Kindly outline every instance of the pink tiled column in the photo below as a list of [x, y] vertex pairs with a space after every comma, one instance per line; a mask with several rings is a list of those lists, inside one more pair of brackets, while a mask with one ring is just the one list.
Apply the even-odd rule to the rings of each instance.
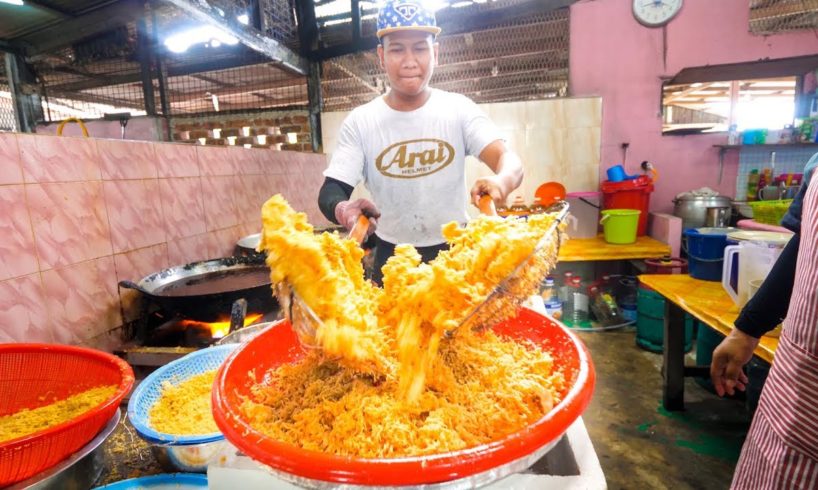
[[115, 267], [113, 257], [109, 256], [79, 263], [63, 268], [46, 271], [42, 273], [47, 308], [53, 323], [54, 340], [61, 343], [80, 343], [122, 324], [119, 300], [117, 292]]
[[3, 218], [0, 222], [0, 280], [12, 278], [34, 273], [39, 270], [32, 228], [23, 185], [5, 185], [0, 187], [0, 214]]
[[52, 323], [49, 318], [46, 306], [46, 300], [39, 272], [0, 282], [0, 343], [7, 342], [40, 342], [49, 343], [54, 342]]

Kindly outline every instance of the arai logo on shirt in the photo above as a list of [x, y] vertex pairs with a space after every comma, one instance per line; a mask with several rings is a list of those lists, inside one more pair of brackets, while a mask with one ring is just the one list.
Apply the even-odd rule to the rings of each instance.
[[375, 161], [376, 167], [383, 175], [398, 178], [413, 178], [420, 177], [434, 173], [449, 165], [454, 159], [454, 149], [451, 144], [442, 140], [428, 138], [412, 140], [396, 143], [388, 147], [379, 154]]

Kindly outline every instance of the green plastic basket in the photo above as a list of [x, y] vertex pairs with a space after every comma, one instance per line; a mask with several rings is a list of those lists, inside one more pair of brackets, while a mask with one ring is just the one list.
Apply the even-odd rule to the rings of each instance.
[[754, 201], [749, 203], [752, 208], [754, 221], [765, 224], [778, 226], [786, 213], [793, 199], [787, 200]]

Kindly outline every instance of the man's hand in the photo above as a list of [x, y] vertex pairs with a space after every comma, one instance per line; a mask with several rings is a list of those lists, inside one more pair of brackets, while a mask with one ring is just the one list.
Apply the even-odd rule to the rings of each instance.
[[471, 200], [473, 204], [479, 208], [479, 200], [482, 195], [489, 195], [495, 203], [505, 203], [506, 195], [504, 185], [496, 175], [494, 176], [484, 177], [477, 179], [471, 190]]
[[751, 360], [755, 347], [759, 344], [759, 339], [750, 336], [734, 328], [730, 333], [717, 347], [713, 353], [710, 372], [712, 381], [719, 396], [734, 395], [736, 389], [744, 391], [748, 382], [748, 378], [741, 368]]
[[369, 200], [361, 198], [353, 201], [343, 201], [338, 204], [335, 209], [335, 218], [339, 224], [349, 231], [353, 229], [359, 217], [364, 214], [369, 220], [369, 227], [367, 231], [367, 236], [374, 232], [377, 226], [377, 220], [380, 216], [380, 213], [374, 204]]

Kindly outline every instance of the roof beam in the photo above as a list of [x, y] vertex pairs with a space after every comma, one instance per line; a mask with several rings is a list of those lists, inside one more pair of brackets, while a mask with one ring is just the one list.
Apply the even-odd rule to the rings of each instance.
[[308, 75], [309, 65], [308, 61], [273, 39], [267, 37], [255, 29], [244, 27], [230, 19], [221, 16], [218, 10], [203, 0], [165, 0], [196, 20], [223, 30], [236, 38], [247, 47], [270, 58], [284, 69], [292, 73], [300, 75]]
[[666, 97], [664, 103], [666, 105], [670, 104], [676, 100], [687, 97], [687, 96], [699, 91], [704, 90], [712, 86], [712, 82], [690, 87], [675, 94]]
[[[484, 11], [480, 11], [469, 15], [446, 15], [447, 11], [438, 16], [438, 24], [441, 28], [443, 35], [448, 35], [479, 31], [495, 27], [499, 24], [507, 23], [570, 6], [577, 0], [523, 0], [512, 6]], [[321, 48], [315, 53], [320, 61], [357, 52], [373, 49], [379, 41], [373, 36], [349, 43]], [[324, 18], [318, 20], [323, 23]]]
[[28, 35], [20, 39], [33, 47], [26, 50], [26, 55], [30, 57], [63, 47], [88, 37], [123, 25], [135, 20], [144, 13], [143, 3], [139, 0], [121, 0], [67, 21], [57, 23]]
[[52, 15], [66, 19], [74, 18], [74, 16], [65, 10], [59, 9], [45, 3], [40, 0], [26, 0], [25, 4], [33, 8]]

